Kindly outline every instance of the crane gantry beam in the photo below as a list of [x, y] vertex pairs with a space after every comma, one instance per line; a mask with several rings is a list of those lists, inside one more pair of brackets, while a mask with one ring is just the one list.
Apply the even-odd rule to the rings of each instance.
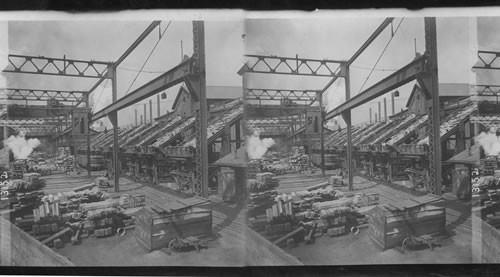
[[275, 89], [269, 89], [249, 88], [245, 88], [245, 100], [280, 100], [287, 99], [295, 101], [316, 101], [318, 94], [319, 90], [297, 90]]
[[254, 62], [250, 64], [248, 61], [244, 69], [246, 73], [266, 73], [290, 75], [317, 76], [320, 77], [328, 77], [343, 76], [337, 72], [338, 66], [346, 62], [342, 60], [316, 59], [284, 57], [268, 55], [244, 55]]
[[111, 78], [106, 73], [109, 66], [113, 64], [112, 62], [79, 60], [71, 59], [36, 56], [20, 55], [8, 54], [8, 66], [2, 71], [9, 73], [25, 73], [30, 74], [53, 75], [89, 78]]
[[84, 100], [84, 95], [88, 92], [82, 91], [73, 91], [51, 90], [30, 89], [14, 88], [5, 88], [4, 91], [8, 100], [14, 100], [37, 101], [43, 101], [56, 100], [64, 102], [72, 102], [79, 103]]

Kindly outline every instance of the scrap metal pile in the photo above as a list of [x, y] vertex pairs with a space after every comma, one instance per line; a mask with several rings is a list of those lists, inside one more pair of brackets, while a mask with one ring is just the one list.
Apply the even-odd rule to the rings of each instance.
[[316, 185], [312, 186], [303, 191], [299, 191], [286, 194], [282, 194], [278, 195], [274, 198], [270, 207], [266, 208], [265, 213], [254, 215], [249, 215], [249, 226], [255, 230], [261, 233], [277, 245], [285, 244], [291, 247], [299, 242], [304, 241], [309, 244], [314, 241], [315, 237], [320, 236], [326, 233], [331, 236], [338, 236], [351, 232], [357, 234], [361, 225], [366, 226], [368, 221], [366, 214], [362, 207], [378, 205], [379, 199], [378, 194], [353, 194], [347, 195], [336, 189], [327, 182]]
[[125, 229], [134, 224], [134, 220], [130, 213], [130, 209], [145, 206], [145, 195], [125, 195], [112, 197], [106, 192], [99, 189], [96, 184], [88, 184], [66, 192], [46, 195], [41, 191], [29, 193], [18, 193], [16, 197], [22, 205], [18, 207], [12, 202], [14, 210], [11, 214], [11, 221], [20, 228], [44, 244], [60, 248], [66, 243], [79, 244], [83, 238], [94, 236], [98, 238], [110, 236], [118, 233], [123, 234]]
[[257, 173], [255, 179], [251, 179], [247, 180], [247, 189], [249, 193], [248, 213], [250, 214], [259, 213], [274, 203], [274, 198], [279, 194], [275, 189], [279, 186], [279, 182], [274, 177], [273, 173], [265, 172], [267, 173]]

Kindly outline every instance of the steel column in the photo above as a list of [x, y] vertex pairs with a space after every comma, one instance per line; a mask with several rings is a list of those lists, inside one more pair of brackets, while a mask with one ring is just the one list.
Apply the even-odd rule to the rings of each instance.
[[[346, 110], [343, 114], [344, 119], [347, 125], [347, 163], [348, 177], [348, 181], [349, 191], [353, 191], [353, 179], [352, 156], [352, 133], [351, 114], [351, 110]], [[350, 72], [349, 65], [345, 65], [344, 69], [345, 81], [345, 89], [346, 101], [349, 101], [350, 97]]]
[[430, 181], [429, 192], [441, 195], [441, 152], [440, 129], [440, 113], [439, 90], [438, 71], [437, 48], [436, 17], [427, 17], [424, 19], [425, 31], [425, 37], [427, 65], [426, 71], [422, 78], [432, 102], [430, 109], [429, 125], [430, 129], [429, 136], [429, 173]]
[[[119, 156], [118, 133], [118, 119], [117, 115], [118, 111], [116, 110], [109, 114], [110, 119], [113, 126], [113, 156], [114, 178], [114, 191], [119, 193], [119, 179], [120, 175], [119, 168]], [[113, 66], [108, 69], [108, 71], [111, 71], [112, 80], [112, 100], [114, 104], [117, 100], [117, 80], [116, 67]]]
[[203, 197], [208, 197], [208, 148], [207, 139], [208, 111], [206, 95], [206, 82], [205, 59], [205, 42], [204, 21], [193, 21], [193, 47], [194, 71], [198, 78], [198, 102], [199, 106], [197, 110], [196, 119], [197, 136], [196, 141], [196, 161], [197, 177], [195, 183], [195, 193], [199, 194]]
[[241, 120], [238, 120], [235, 124], [235, 132], [236, 146], [236, 150], [240, 148], [241, 146], [241, 145], [240, 141], [242, 140], [241, 135]]
[[91, 144], [90, 135], [91, 133], [90, 128], [91, 124], [90, 119], [91, 113], [90, 109], [89, 94], [85, 94], [85, 100], [86, 108], [88, 109], [87, 118], [86, 134], [87, 152], [87, 168], [89, 178], [91, 175], [91, 151], [90, 142]]
[[323, 126], [324, 122], [323, 103], [322, 96], [321, 92], [317, 92], [317, 98], [319, 99], [320, 113], [320, 130], [321, 150], [321, 165], [322, 175], [324, 178], [326, 174], [325, 171], [325, 154], [324, 135], [324, 130]]

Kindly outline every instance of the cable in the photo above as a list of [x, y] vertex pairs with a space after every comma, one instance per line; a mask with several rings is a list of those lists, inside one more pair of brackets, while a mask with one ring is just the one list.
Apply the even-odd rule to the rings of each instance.
[[375, 68], [381, 59], [383, 55], [387, 49], [395, 35], [396, 34], [404, 19], [404, 17], [403, 17], [396, 28], [396, 30], [391, 34], [391, 38], [389, 40], [381, 53], [378, 58], [372, 69], [364, 82], [361, 87], [358, 93], [362, 91], [368, 80], [372, 74], [375, 69]]
[[97, 101], [94, 104], [92, 108], [92, 113], [94, 112], [95, 108], [101, 97], [106, 86], [109, 79], [106, 79], [102, 89], [99, 96]]
[[150, 73], [164, 73], [167, 71], [153, 71], [143, 70], [131, 68], [121, 67], [122, 68], [118, 68], [124, 70], [137, 72]]
[[169, 21], [169, 22], [164, 30], [161, 34], [160, 38], [159, 39], [154, 46], [149, 54], [147, 58], [143, 64], [139, 72], [137, 72], [137, 74], [127, 90], [125, 94], [126, 96], [130, 91], [130, 90], [140, 74], [144, 68], [147, 63], [154, 52], [154, 51], [163, 37], [164, 37], [165, 32], [167, 31], [172, 21]]
[[387, 71], [394, 72], [398, 70], [399, 69], [384, 69], [386, 68], [374, 69], [372, 66], [371, 68], [369, 67], [357, 66], [351, 65], [351, 67], [361, 69], [371, 70], [378, 71]]

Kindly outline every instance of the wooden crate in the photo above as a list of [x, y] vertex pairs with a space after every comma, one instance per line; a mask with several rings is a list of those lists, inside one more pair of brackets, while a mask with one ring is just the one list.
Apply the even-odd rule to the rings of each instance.
[[418, 236], [429, 234], [441, 233], [445, 231], [446, 221], [446, 212], [444, 207], [438, 207], [427, 205], [412, 209], [408, 209], [404, 211], [390, 211], [384, 207], [378, 206], [371, 210], [370, 217], [369, 236], [374, 243], [384, 250], [392, 248], [396, 246], [400, 246], [403, 240], [410, 234]]
[[135, 236], [140, 245], [148, 251], [151, 251], [167, 247], [169, 242], [176, 237], [181, 237], [185, 238], [191, 236], [196, 236], [208, 234], [212, 233], [212, 210], [195, 207], [191, 207], [165, 215], [161, 215], [157, 213], [150, 207], [146, 206], [137, 213], [136, 218]]

